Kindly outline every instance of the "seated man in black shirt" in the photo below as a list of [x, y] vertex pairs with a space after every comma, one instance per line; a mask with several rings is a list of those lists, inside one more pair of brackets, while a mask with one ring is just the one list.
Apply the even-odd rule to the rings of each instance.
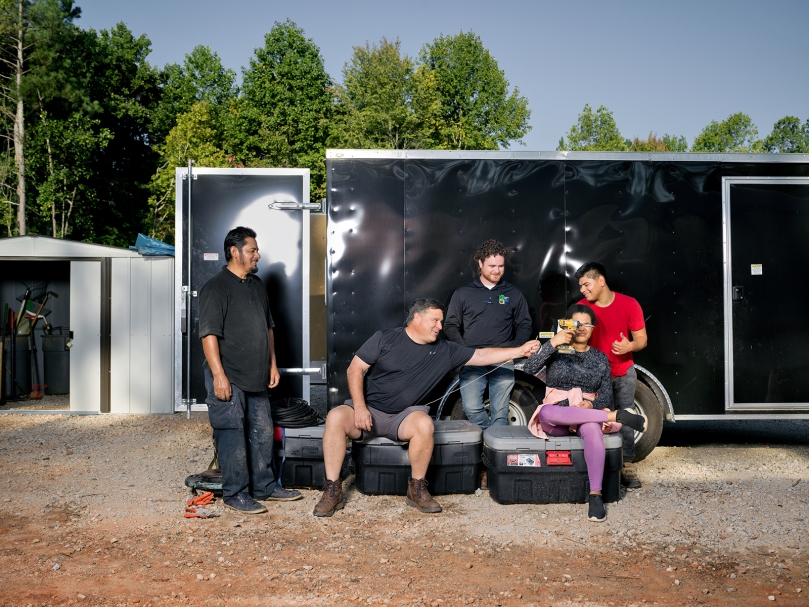
[[519, 347], [474, 349], [438, 338], [443, 323], [443, 307], [436, 299], [417, 299], [410, 307], [405, 327], [376, 332], [357, 352], [347, 371], [351, 400], [329, 411], [323, 438], [326, 479], [322, 496], [312, 513], [316, 516], [332, 516], [335, 511], [344, 507], [341, 482], [339, 476], [345, 453], [345, 438], [358, 439], [369, 434], [409, 442], [409, 457], [411, 464], [411, 478], [408, 483], [406, 503], [426, 513], [440, 512], [442, 508], [427, 490], [425, 476], [433, 450], [433, 422], [429, 415], [429, 406], [420, 403], [448, 372], [466, 365], [485, 366], [527, 356], [538, 349], [538, 341], [529, 341]]

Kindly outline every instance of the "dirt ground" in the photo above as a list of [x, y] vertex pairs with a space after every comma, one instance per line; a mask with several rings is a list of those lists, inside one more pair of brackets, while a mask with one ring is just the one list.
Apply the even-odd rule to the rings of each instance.
[[[40, 607], [55, 605], [461, 605], [668, 605], [808, 605], [809, 573], [807, 530], [809, 439], [800, 437], [784, 445], [726, 446], [689, 437], [689, 447], [662, 446], [638, 466], [645, 488], [625, 494], [621, 502], [610, 506], [606, 524], [587, 523], [583, 504], [498, 506], [487, 494], [442, 496], [443, 514], [426, 516], [405, 505], [403, 497], [359, 495], [348, 478], [346, 509], [324, 520], [310, 515], [320, 492], [303, 490], [304, 500], [269, 504], [269, 514], [245, 517], [214, 504], [215, 519], [183, 519], [187, 491], [182, 479], [207, 467], [212, 451], [206, 415], [194, 413], [189, 421], [183, 416], [123, 416], [1, 415], [0, 429], [0, 605]], [[708, 473], [697, 464], [715, 459], [725, 453], [722, 470]], [[784, 457], [760, 471], [761, 454]], [[676, 443], [667, 429], [665, 444]], [[745, 515], [740, 508], [768, 516]]]

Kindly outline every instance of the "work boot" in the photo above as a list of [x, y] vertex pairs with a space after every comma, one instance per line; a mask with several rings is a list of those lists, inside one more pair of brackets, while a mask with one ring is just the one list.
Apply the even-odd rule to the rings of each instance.
[[256, 501], [246, 493], [240, 493], [232, 497], [223, 500], [224, 505], [228, 508], [244, 514], [258, 514], [268, 512], [267, 508]]
[[334, 481], [326, 479], [323, 488], [323, 493], [319, 501], [314, 508], [313, 515], [320, 517], [331, 517], [336, 511], [344, 508], [345, 503], [343, 499], [341, 480]]
[[442, 511], [440, 504], [432, 497], [427, 489], [427, 481], [424, 479], [414, 479], [410, 478], [408, 481], [408, 488], [406, 498], [407, 504], [416, 508], [423, 513], [437, 513]]
[[255, 498], [263, 501], [293, 501], [302, 499], [302, 494], [296, 490], [289, 490], [277, 485], [276, 486], [270, 496], [258, 498]]
[[633, 464], [629, 463], [624, 463], [621, 473], [620, 478], [621, 485], [627, 488], [637, 489], [642, 487], [642, 484], [634, 468]]

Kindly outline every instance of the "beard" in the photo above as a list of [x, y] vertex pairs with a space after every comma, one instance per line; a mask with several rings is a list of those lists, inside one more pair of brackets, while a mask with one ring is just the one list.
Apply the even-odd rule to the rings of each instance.
[[[253, 274], [257, 273], [258, 271], [257, 265], [255, 266], [254, 267], [251, 263], [248, 268], [248, 273]], [[242, 266], [246, 265], [246, 264], [243, 253], [240, 250], [238, 253], [239, 257], [239, 261]]]

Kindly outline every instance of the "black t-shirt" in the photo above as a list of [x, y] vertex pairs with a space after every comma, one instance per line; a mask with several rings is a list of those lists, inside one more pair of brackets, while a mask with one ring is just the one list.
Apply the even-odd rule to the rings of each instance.
[[417, 344], [407, 334], [403, 327], [384, 331], [377, 331], [356, 353], [357, 357], [370, 366], [365, 378], [365, 400], [367, 405], [386, 413], [398, 413], [410, 406], [418, 405], [447, 373], [466, 364], [474, 354], [474, 349], [440, 339], [430, 344]]
[[269, 377], [269, 346], [268, 329], [274, 327], [265, 285], [257, 276], [250, 274], [243, 280], [225, 268], [221, 272], [209, 280], [200, 291], [199, 338], [213, 335], [218, 338], [220, 358], [229, 381], [245, 391], [255, 392], [267, 389]]

